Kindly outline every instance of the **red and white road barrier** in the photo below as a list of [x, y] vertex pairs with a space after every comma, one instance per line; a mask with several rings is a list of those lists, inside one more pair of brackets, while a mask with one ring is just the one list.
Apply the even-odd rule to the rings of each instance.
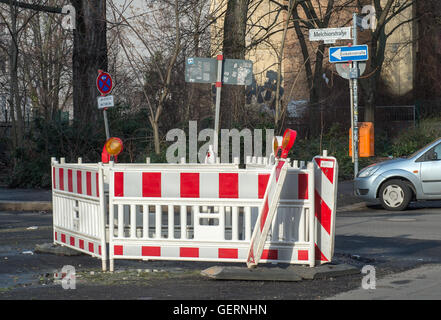
[[[109, 247], [110, 271], [114, 269], [114, 260], [122, 259], [215, 261], [230, 261], [243, 262], [247, 261], [253, 229], [260, 228], [256, 222], [266, 222], [266, 234], [270, 233], [269, 241], [264, 237], [259, 249], [259, 261], [264, 262], [275, 262], [294, 263], [314, 265], [314, 245], [312, 216], [314, 175], [312, 163], [306, 168], [291, 167], [289, 163], [281, 162], [284, 166], [273, 166], [263, 165], [250, 169], [246, 169], [199, 166], [198, 168], [159, 168], [119, 166], [108, 167], [109, 185], [109, 221], [114, 222], [109, 225]], [[258, 217], [259, 212], [265, 207], [264, 200], [274, 212], [270, 215], [263, 213]], [[281, 181], [276, 189], [270, 188], [268, 182], [276, 179]], [[275, 218], [275, 211], [280, 211], [280, 215]]]
[[265, 262], [313, 265], [330, 262], [333, 257], [338, 167], [335, 157], [316, 157], [309, 163], [286, 160], [262, 159], [248, 160], [246, 169], [240, 169], [237, 164], [113, 164], [66, 164], [63, 159], [52, 162], [54, 242], [102, 259], [105, 271], [107, 258], [110, 258], [110, 270], [114, 269], [115, 260], [124, 259], [161, 260], [180, 260], [247, 263], [251, 266]]
[[66, 246], [101, 259], [103, 270], [106, 270], [107, 250], [103, 250], [106, 248], [106, 224], [105, 226], [106, 217], [104, 195], [103, 166], [99, 164], [85, 165], [81, 163], [75, 164], [65, 164], [62, 158], [60, 164], [52, 158], [52, 190], [53, 212], [53, 221], [54, 243]]
[[315, 171], [315, 189], [314, 193], [315, 203], [316, 231], [316, 260], [320, 263], [330, 262], [334, 252], [335, 226], [337, 198], [338, 170], [337, 160], [333, 157], [321, 156], [316, 156], [313, 160]]

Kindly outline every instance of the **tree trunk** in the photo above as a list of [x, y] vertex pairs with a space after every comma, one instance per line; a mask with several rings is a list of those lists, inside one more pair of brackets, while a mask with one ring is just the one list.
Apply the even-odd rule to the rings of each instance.
[[154, 142], [155, 154], [159, 155], [160, 153], [160, 147], [159, 130], [159, 125], [157, 121], [153, 120], [151, 120], [152, 129], [153, 129]]
[[89, 1], [85, 0], [72, 0], [72, 4], [76, 10], [76, 28], [74, 32], [73, 67], [73, 94], [74, 118], [79, 127], [83, 127], [88, 124], [95, 125], [98, 120], [97, 97], [99, 94], [96, 87], [96, 80], [99, 69], [106, 71], [108, 66], [107, 55], [106, 24], [106, 0], [100, 0]]
[[371, 53], [371, 57], [369, 61], [372, 74], [371, 76], [367, 78], [360, 81], [363, 92], [365, 110], [364, 111], [364, 121], [369, 122], [375, 122], [375, 112], [377, 100], [377, 90], [381, 75], [382, 67], [385, 58], [385, 54], [387, 38], [384, 31], [384, 28], [381, 29], [374, 33], [372, 37], [370, 48]]
[[[224, 23], [223, 50], [224, 59], [245, 59], [246, 44], [245, 39], [248, 8], [249, 0], [228, 0]], [[226, 128], [230, 129], [237, 118], [241, 107], [245, 105], [245, 86], [228, 85], [223, 87], [222, 92], [220, 119], [220, 128]]]
[[21, 100], [18, 81], [18, 42], [17, 19], [17, 7], [11, 3], [10, 5], [11, 23], [11, 41], [9, 51], [10, 92], [9, 101], [11, 109], [11, 114], [13, 138], [12, 140], [14, 149], [21, 148], [23, 147], [24, 133], [24, 119], [21, 107]]

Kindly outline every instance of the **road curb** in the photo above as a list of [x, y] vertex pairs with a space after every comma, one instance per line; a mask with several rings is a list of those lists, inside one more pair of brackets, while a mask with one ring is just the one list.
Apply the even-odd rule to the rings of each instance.
[[6, 201], [0, 200], [0, 210], [5, 211], [51, 211], [52, 209], [52, 202], [46, 201]]
[[361, 202], [353, 204], [344, 206], [339, 208], [338, 206], [337, 208], [337, 212], [344, 212], [356, 210], [364, 208], [368, 207], [367, 206], [367, 202]]

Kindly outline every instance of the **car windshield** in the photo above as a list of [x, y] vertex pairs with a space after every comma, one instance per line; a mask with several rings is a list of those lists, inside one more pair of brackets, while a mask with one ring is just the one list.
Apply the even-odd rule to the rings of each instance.
[[[406, 157], [404, 157], [408, 159], [412, 158], [425, 149], [430, 145], [434, 143], [435, 142], [431, 142], [420, 149], [416, 151], [410, 155]], [[438, 141], [439, 143], [441, 140], [440, 138]]]

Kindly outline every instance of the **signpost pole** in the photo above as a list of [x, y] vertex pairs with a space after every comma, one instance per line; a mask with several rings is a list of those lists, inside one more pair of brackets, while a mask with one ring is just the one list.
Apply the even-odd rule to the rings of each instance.
[[[100, 93], [101, 93], [101, 97], [104, 97], [112, 91], [113, 83], [111, 76], [107, 73], [102, 70], [98, 70], [97, 84], [97, 88]], [[103, 113], [105, 128], [106, 137], [107, 141], [110, 137], [110, 134], [108, 121], [107, 114], [107, 108], [103, 108]]]
[[353, 89], [353, 84], [352, 79], [349, 79], [350, 97], [350, 103], [351, 121], [351, 137], [352, 155], [352, 162], [353, 164], [355, 160], [354, 151], [354, 109]]
[[[358, 121], [358, 78], [354, 78], [349, 81], [353, 81], [353, 140], [353, 146], [354, 168], [354, 178], [357, 178], [359, 167], [358, 169], [359, 162], [358, 164], [359, 154], [359, 146], [358, 142], [359, 138]], [[356, 46], [358, 41], [357, 36], [357, 15], [355, 12], [353, 15], [353, 45]], [[354, 61], [351, 66], [357, 70], [358, 70], [358, 61]]]
[[218, 149], [219, 133], [219, 125], [220, 107], [221, 99], [222, 77], [223, 55], [221, 54], [217, 56], [218, 66], [217, 74], [216, 87], [216, 95], [215, 116], [215, 122], [214, 135], [215, 133], [214, 142], [214, 148], [213, 148], [217, 158], [218, 155], [219, 157]]
[[104, 121], [105, 127], [106, 139], [107, 141], [110, 137], [109, 127], [108, 123], [107, 112], [107, 108], [104, 108], [103, 111]]

